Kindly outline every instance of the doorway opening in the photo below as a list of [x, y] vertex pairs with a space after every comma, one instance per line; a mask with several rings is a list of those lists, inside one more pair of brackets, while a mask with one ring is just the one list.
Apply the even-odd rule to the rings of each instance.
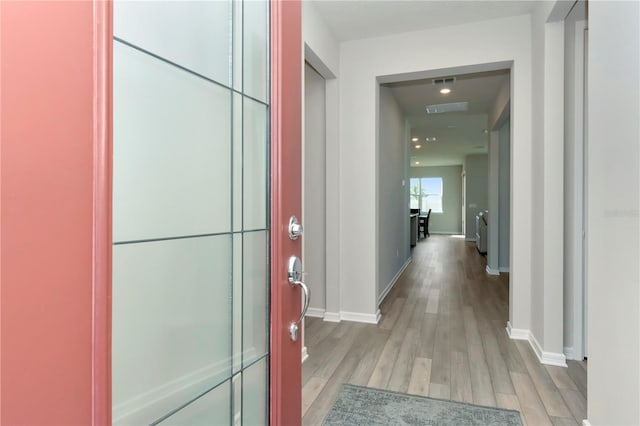
[[[488, 110], [479, 113], [471, 101], [471, 117], [466, 121], [459, 116], [433, 115], [439, 127], [424, 126], [424, 134], [416, 135], [418, 125], [412, 124], [405, 107], [393, 91], [416, 93], [415, 84], [423, 84], [431, 90], [436, 74], [413, 81], [389, 81], [379, 77], [376, 194], [378, 205], [376, 210], [377, 292], [382, 318], [377, 325], [348, 322], [333, 323], [319, 318], [307, 318], [305, 343], [311, 356], [303, 365], [303, 423], [312, 424], [321, 421], [342, 383], [348, 383], [497, 406], [496, 391], [475, 379], [480, 375], [502, 374], [489, 365], [487, 356], [519, 350], [504, 331], [509, 315], [509, 273], [493, 276], [486, 273], [487, 259], [478, 253], [474, 241], [465, 241], [463, 222], [471, 222], [463, 205], [476, 209], [488, 210], [488, 168], [500, 166], [489, 162], [490, 134], [499, 119], [494, 116], [491, 124]], [[503, 132], [502, 144], [509, 144], [511, 130], [508, 125], [510, 85], [510, 71], [502, 65], [493, 70], [459, 72], [458, 89], [473, 77], [491, 79], [495, 88], [484, 105], [494, 106], [500, 88], [507, 94], [498, 111], [507, 111], [496, 129]], [[430, 225], [431, 238], [421, 238], [414, 249], [410, 249], [409, 213], [411, 205], [411, 178], [419, 179], [417, 206], [425, 205], [441, 217]], [[467, 152], [460, 146], [448, 155], [443, 148], [458, 141], [445, 132], [465, 129], [471, 136]], [[441, 149], [449, 159], [445, 164], [435, 164], [428, 154], [417, 159], [429, 146]], [[421, 164], [435, 173], [420, 175]], [[423, 102], [414, 107], [426, 115], [426, 108]], [[440, 191], [430, 190], [429, 183], [439, 183]], [[509, 179], [509, 168], [503, 166], [502, 174]], [[509, 149], [501, 153], [509, 163]], [[507, 220], [503, 238], [509, 239]], [[507, 179], [502, 191], [511, 191]], [[452, 221], [444, 217], [447, 213], [456, 215]], [[509, 197], [502, 196], [509, 212]], [[507, 244], [505, 264], [509, 262], [509, 249]], [[483, 345], [490, 346], [488, 355]], [[428, 193], [422, 195], [422, 185]]]

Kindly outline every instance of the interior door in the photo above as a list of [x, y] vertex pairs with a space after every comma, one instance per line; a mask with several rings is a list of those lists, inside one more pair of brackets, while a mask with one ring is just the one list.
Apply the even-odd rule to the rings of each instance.
[[247, 424], [291, 424], [300, 423], [300, 346], [289, 337], [289, 326], [300, 314], [299, 290], [287, 281], [285, 260], [292, 255], [300, 255], [300, 242], [288, 239], [287, 222], [292, 214], [300, 215], [300, 93], [300, 7], [297, 2], [233, 1], [134, 2], [116, 0], [113, 9], [113, 213], [112, 406], [113, 424], [212, 425]]

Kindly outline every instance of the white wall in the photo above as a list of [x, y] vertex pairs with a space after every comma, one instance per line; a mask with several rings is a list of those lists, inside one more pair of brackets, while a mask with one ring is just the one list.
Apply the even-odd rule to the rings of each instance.
[[564, 94], [564, 22], [546, 22], [553, 8], [554, 2], [540, 2], [535, 5], [532, 17], [533, 100], [532, 121], [537, 124], [533, 127], [533, 142], [537, 148], [533, 150], [532, 163], [533, 176], [532, 185], [534, 222], [531, 242], [533, 251], [532, 262], [533, 281], [532, 286], [532, 316], [531, 339], [539, 357], [548, 362], [564, 364], [563, 343], [563, 230], [563, 182]]
[[544, 28], [546, 21], [546, 15], [543, 9], [543, 4], [539, 4], [534, 10], [532, 17], [532, 82], [533, 86], [532, 107], [532, 122], [543, 124], [539, 126], [534, 126], [532, 135], [533, 143], [537, 145], [538, 149], [534, 150], [531, 160], [533, 177], [531, 189], [534, 220], [532, 224], [533, 230], [530, 242], [532, 249], [532, 305], [536, 307], [532, 313], [535, 317], [532, 321], [532, 331], [539, 339], [543, 339], [543, 332], [544, 326], [543, 315], [535, 315], [544, 309], [544, 278], [543, 273], [544, 265], [543, 260], [544, 240], [541, 228], [544, 224], [544, 188], [542, 184], [544, 176], [544, 92]]
[[507, 79], [500, 88], [490, 112], [488, 121], [489, 137], [489, 209], [491, 213], [489, 217], [487, 267], [487, 273], [509, 272], [510, 204], [510, 152], [509, 148], [510, 134], [510, 129], [506, 127], [506, 135], [504, 125], [509, 121], [510, 109], [510, 83]]
[[640, 314], [640, 120], [640, 26], [640, 2], [589, 2], [588, 95], [588, 223], [587, 231], [588, 251], [588, 418], [592, 425], [640, 425]]
[[499, 89], [488, 119], [488, 129], [495, 130], [502, 125], [503, 120], [509, 115], [510, 101], [511, 95], [510, 81], [506, 80]]
[[[408, 163], [407, 152], [408, 148], [404, 114], [395, 99], [390, 88], [380, 85], [379, 102], [378, 158], [380, 159], [378, 178], [378, 216], [377, 231], [379, 240], [378, 249], [378, 272], [377, 299], [386, 292], [396, 276], [403, 268], [410, 257], [409, 233], [406, 225], [409, 220], [409, 210], [407, 200], [408, 189], [407, 168]], [[363, 209], [360, 214], [367, 214]]]
[[510, 228], [510, 215], [509, 213], [510, 203], [510, 120], [507, 116], [506, 120], [499, 131], [499, 243], [498, 241], [499, 249], [498, 265], [500, 272], [508, 272], [510, 263], [509, 256]]
[[464, 170], [466, 174], [466, 220], [467, 226], [465, 239], [475, 241], [476, 235], [476, 223], [475, 219], [477, 214], [482, 211], [488, 210], [489, 203], [488, 196], [488, 154], [477, 154], [475, 155], [469, 155], [465, 157], [464, 166]]
[[340, 60], [339, 49], [339, 45], [335, 38], [323, 20], [318, 14], [312, 2], [306, 1], [302, 3], [302, 31], [303, 43], [305, 46], [305, 59], [313, 65], [316, 70], [326, 78], [334, 77], [338, 76]]
[[410, 177], [414, 178], [427, 177], [442, 177], [443, 181], [443, 213], [436, 213], [432, 212], [429, 221], [429, 231], [433, 234], [459, 234], [462, 230], [462, 179], [461, 175], [462, 171], [462, 165], [457, 166], [410, 167]]
[[486, 272], [495, 275], [499, 273], [498, 263], [499, 255], [499, 183], [499, 163], [500, 157], [499, 132], [493, 129], [489, 134], [488, 164], [487, 193], [487, 207], [489, 211], [487, 235], [487, 250], [486, 259], [487, 263]]
[[583, 156], [584, 148], [583, 144], [584, 62], [584, 34], [586, 11], [586, 2], [580, 0], [565, 21], [565, 135], [564, 158], [564, 265], [564, 342], [565, 354], [572, 359], [583, 359], [582, 341], [582, 311], [583, 262], [582, 243], [583, 221]]
[[493, 129], [490, 133], [489, 152], [488, 156], [489, 160], [488, 184], [489, 218], [487, 264], [487, 273], [496, 274], [500, 272], [509, 272], [510, 206], [510, 132], [509, 103], [507, 98], [507, 103], [503, 105], [503, 110], [498, 121], [494, 123]]
[[305, 116], [303, 152], [304, 161], [303, 166], [303, 211], [304, 235], [302, 239], [303, 245], [303, 260], [304, 270], [307, 274], [305, 280], [312, 296], [309, 305], [310, 309], [316, 309], [324, 313], [325, 308], [326, 262], [326, 159], [325, 136], [326, 132], [325, 103], [325, 80], [308, 63], [305, 67]]
[[[374, 231], [377, 217], [358, 214], [363, 210], [374, 211], [377, 205], [375, 183], [377, 159], [375, 146], [377, 77], [382, 76], [397, 79], [401, 73], [403, 78], [410, 79], [427, 76], [432, 69], [431, 76], [511, 67], [513, 136], [512, 143], [512, 245], [510, 320], [512, 327], [530, 329], [531, 247], [531, 150], [531, 21], [528, 15], [414, 32], [384, 37], [346, 42], [340, 45], [340, 158], [352, 160], [340, 164], [340, 224], [345, 231], [340, 236], [340, 255], [351, 258], [349, 268], [340, 268], [341, 295], [344, 309], [371, 315], [376, 313], [375, 259], [376, 252]], [[357, 159], [359, 165], [353, 168], [353, 159]], [[359, 253], [354, 260], [352, 253]], [[488, 64], [480, 68], [476, 64]]]
[[311, 2], [302, 2], [302, 33], [304, 49], [303, 58], [311, 64], [326, 80], [325, 89], [325, 100], [326, 104], [325, 115], [326, 120], [325, 145], [325, 163], [326, 167], [325, 182], [326, 222], [325, 228], [326, 236], [326, 271], [325, 318], [338, 319], [340, 310], [340, 277], [341, 259], [339, 250], [340, 238], [340, 182], [339, 123], [339, 107], [338, 103], [340, 58], [339, 57], [339, 45], [325, 24], [319, 16]]

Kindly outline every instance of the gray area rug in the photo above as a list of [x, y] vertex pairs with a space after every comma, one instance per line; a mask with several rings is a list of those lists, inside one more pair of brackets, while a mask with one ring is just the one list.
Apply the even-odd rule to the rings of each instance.
[[520, 414], [516, 411], [508, 410], [437, 399], [345, 384], [340, 392], [334, 405], [323, 422], [324, 426], [377, 425], [420, 425], [463, 426], [476, 425], [481, 426], [496, 425], [521, 426]]

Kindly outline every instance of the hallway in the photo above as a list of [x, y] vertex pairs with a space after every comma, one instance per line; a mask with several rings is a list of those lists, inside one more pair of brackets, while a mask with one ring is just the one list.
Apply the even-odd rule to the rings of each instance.
[[568, 368], [541, 365], [527, 342], [510, 340], [505, 331], [508, 314], [508, 274], [490, 276], [485, 273], [486, 259], [478, 254], [474, 244], [452, 236], [434, 236], [419, 242], [412, 252], [413, 259], [381, 306], [382, 317], [378, 325], [348, 322], [330, 323], [317, 318], [306, 318], [305, 341], [310, 356], [303, 365], [303, 425], [319, 425], [330, 408], [343, 383], [379, 388], [471, 403], [520, 410], [526, 425], [578, 425], [586, 418], [586, 362], [568, 361]]

